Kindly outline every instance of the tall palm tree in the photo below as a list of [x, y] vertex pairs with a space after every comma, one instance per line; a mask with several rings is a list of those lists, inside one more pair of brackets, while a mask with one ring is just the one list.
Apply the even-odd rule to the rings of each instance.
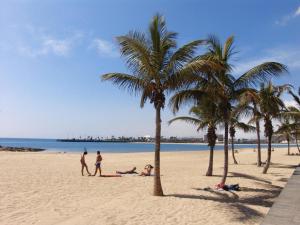
[[120, 47], [121, 54], [126, 60], [127, 65], [132, 74], [120, 73], [110, 73], [102, 75], [102, 80], [106, 81], [108, 80], [132, 93], [141, 95], [140, 105], [142, 108], [148, 99], [154, 106], [156, 112], [155, 149], [155, 159], [154, 196], [163, 196], [163, 191], [160, 176], [160, 149], [161, 127], [161, 110], [165, 105], [165, 94], [174, 90], [184, 85], [194, 78], [195, 71], [202, 72], [211, 69], [212, 63], [201, 59], [193, 59], [198, 46], [204, 43], [200, 40], [193, 41], [177, 49], [176, 44], [177, 33], [167, 31], [166, 23], [163, 17], [157, 14], [153, 18], [149, 27], [148, 33], [143, 33], [135, 31], [130, 32], [126, 35], [117, 37], [117, 41]]
[[206, 99], [196, 106], [194, 106], [190, 109], [190, 113], [193, 117], [186, 116], [176, 117], [170, 120], [169, 124], [173, 123], [175, 121], [182, 121], [193, 124], [197, 126], [197, 132], [198, 130], [207, 128], [207, 133], [208, 145], [210, 148], [208, 170], [207, 168], [206, 176], [212, 176], [213, 174], [213, 160], [214, 148], [216, 143], [217, 137], [216, 132], [217, 128], [217, 124], [220, 122], [219, 119], [220, 118], [218, 114], [219, 114], [217, 106], [211, 99], [207, 98]]
[[246, 116], [251, 116], [251, 120], [247, 123], [254, 123], [255, 125], [256, 132], [257, 138], [257, 165], [259, 168], [262, 164], [261, 159], [261, 146], [260, 129], [260, 125], [261, 115], [260, 110], [258, 106], [258, 102], [259, 98], [257, 89], [251, 92], [246, 92], [245, 94], [241, 96], [239, 104], [240, 111], [244, 112]]
[[298, 107], [291, 106], [289, 107], [288, 108], [288, 112], [286, 112], [286, 113], [293, 122], [291, 126], [292, 126], [292, 135], [294, 136], [297, 148], [299, 153], [300, 153], [300, 149], [298, 141], [298, 139], [300, 132], [300, 109], [296, 108]]
[[278, 134], [285, 139], [286, 139], [288, 146], [288, 155], [290, 155], [290, 142], [292, 138], [293, 132], [293, 124], [290, 123], [290, 119], [286, 116], [283, 116], [283, 118], [280, 118], [280, 124], [275, 134]]
[[267, 173], [268, 169], [270, 165], [271, 159], [272, 137], [274, 132], [273, 127], [272, 120], [276, 119], [280, 117], [280, 113], [282, 113], [285, 108], [285, 106], [283, 102], [280, 98], [283, 92], [290, 89], [290, 85], [273, 86], [271, 82], [270, 81], [267, 85], [263, 84], [261, 84], [261, 88], [259, 92], [259, 106], [261, 110], [262, 117], [264, 121], [265, 135], [267, 137], [268, 143], [268, 149], [267, 160], [264, 168], [263, 171], [264, 174]]
[[179, 92], [172, 97], [171, 101], [173, 108], [177, 110], [181, 104], [188, 102], [192, 100], [199, 102], [204, 94], [214, 96], [218, 105], [222, 110], [221, 117], [224, 124], [224, 169], [221, 184], [225, 184], [228, 171], [228, 139], [230, 115], [232, 108], [243, 93], [252, 91], [251, 86], [255, 85], [259, 82], [267, 81], [270, 77], [277, 76], [286, 71], [286, 67], [282, 64], [275, 62], [266, 62], [254, 67], [239, 77], [235, 77], [231, 74], [232, 70], [232, 66], [230, 63], [230, 59], [234, 54], [233, 43], [234, 39], [231, 35], [222, 46], [221, 42], [214, 36], [210, 36], [207, 40], [208, 46], [208, 51], [198, 58], [205, 60], [209, 60], [223, 66], [223, 70], [214, 71], [204, 74], [198, 74], [199, 76], [198, 82], [196, 86]]
[[287, 114], [291, 117], [290, 118], [294, 120], [294, 127], [293, 134], [294, 134], [297, 147], [297, 148], [300, 154], [300, 148], [298, 142], [298, 136], [300, 132], [300, 96], [300, 87], [298, 90], [298, 96], [293, 92], [290, 89], [289, 93], [293, 98], [297, 105], [297, 108], [296, 106], [292, 106], [288, 107], [288, 112], [285, 114]]
[[234, 163], [234, 164], [238, 164], [236, 159], [235, 156], [234, 143], [234, 139], [236, 131], [236, 127], [237, 128], [245, 132], [254, 131], [255, 129], [256, 128], [252, 126], [245, 123], [239, 121], [240, 118], [239, 118], [241, 114], [237, 113], [239, 112], [239, 109], [238, 109], [234, 111], [233, 111], [230, 119], [229, 126], [229, 132], [231, 139], [232, 151], [232, 155]]

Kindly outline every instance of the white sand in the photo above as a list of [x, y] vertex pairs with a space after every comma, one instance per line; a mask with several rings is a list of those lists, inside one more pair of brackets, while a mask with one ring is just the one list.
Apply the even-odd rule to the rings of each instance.
[[[99, 225], [122, 224], [150, 224], [154, 225], [165, 224], [259, 224], [268, 211], [273, 201], [292, 173], [293, 167], [299, 163], [300, 156], [286, 156], [286, 149], [275, 149], [272, 160], [273, 164], [266, 176], [261, 173], [262, 169], [255, 166], [256, 154], [251, 150], [241, 151], [236, 156], [240, 164], [236, 165], [230, 164], [229, 171], [228, 184], [239, 183], [244, 191], [238, 192], [203, 191], [202, 189], [208, 186], [212, 187], [220, 181], [222, 172], [223, 158], [223, 151], [215, 151], [214, 177], [204, 177], [208, 162], [208, 152], [182, 152], [162, 153], [162, 181], [165, 197], [152, 197], [153, 177], [126, 176], [119, 178], [82, 177], [80, 173], [80, 154], [70, 153], [65, 154], [51, 153], [16, 153], [0, 152], [0, 225], [30, 224], [68, 224], [72, 225], [81, 224], [95, 224]], [[112, 174], [115, 170], [130, 169], [135, 165], [140, 171], [147, 163], [153, 163], [154, 153], [109, 154], [104, 153], [103, 174]], [[87, 162], [93, 173], [95, 155], [87, 155]], [[267, 156], [264, 150], [263, 159]], [[296, 152], [295, 148], [292, 152]]]

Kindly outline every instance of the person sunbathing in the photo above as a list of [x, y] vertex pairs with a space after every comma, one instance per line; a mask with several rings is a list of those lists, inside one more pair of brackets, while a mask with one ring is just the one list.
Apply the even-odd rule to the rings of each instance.
[[139, 174], [139, 176], [150, 176], [151, 174], [151, 172], [154, 167], [151, 165], [149, 164], [144, 167], [144, 171]]
[[133, 169], [126, 171], [116, 171], [116, 174], [138, 174], [136, 171], [136, 167], [133, 167]]

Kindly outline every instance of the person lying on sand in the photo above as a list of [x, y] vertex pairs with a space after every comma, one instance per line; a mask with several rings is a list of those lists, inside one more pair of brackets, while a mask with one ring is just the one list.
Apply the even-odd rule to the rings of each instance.
[[138, 174], [136, 171], [136, 167], [133, 167], [133, 169], [126, 171], [116, 171], [116, 174]]
[[97, 151], [97, 154], [95, 166], [95, 172], [93, 176], [95, 176], [96, 175], [98, 170], [99, 170], [99, 174], [100, 174], [99, 176], [101, 176], [101, 167], [102, 155], [101, 157], [100, 151]]
[[154, 167], [151, 165], [149, 164], [144, 167], [144, 171], [139, 174], [139, 176], [150, 176], [151, 174], [151, 172]]
[[84, 168], [85, 168], [90, 177], [90, 175], [91, 175], [88, 169], [88, 167], [85, 161], [85, 156], [88, 154], [87, 151], [83, 151], [85, 152], [81, 155], [80, 163], [81, 162], [82, 167], [81, 172], [83, 177], [84, 176], [84, 172], [83, 174]]

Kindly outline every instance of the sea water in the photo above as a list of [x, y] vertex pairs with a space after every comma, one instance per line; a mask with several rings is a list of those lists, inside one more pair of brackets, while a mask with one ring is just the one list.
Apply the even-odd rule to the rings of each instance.
[[[122, 143], [100, 142], [60, 142], [53, 139], [42, 139], [20, 138], [0, 138], [0, 146], [19, 147], [24, 147], [39, 148], [46, 149], [46, 151], [74, 152], [82, 152], [86, 148], [90, 152], [94, 152], [99, 150], [103, 152], [117, 153], [134, 152], [153, 152], [155, 147], [154, 143]], [[161, 151], [194, 151], [209, 150], [208, 145], [203, 143], [199, 144], [193, 143], [194, 144], [182, 143], [161, 143]], [[241, 149], [248, 148], [253, 149], [257, 147], [256, 144], [235, 144], [235, 149]], [[272, 144], [272, 147], [277, 148], [285, 148], [288, 146], [285, 144]], [[223, 150], [223, 144], [218, 144], [215, 146], [215, 150]], [[262, 148], [267, 148], [267, 144], [262, 144]]]

